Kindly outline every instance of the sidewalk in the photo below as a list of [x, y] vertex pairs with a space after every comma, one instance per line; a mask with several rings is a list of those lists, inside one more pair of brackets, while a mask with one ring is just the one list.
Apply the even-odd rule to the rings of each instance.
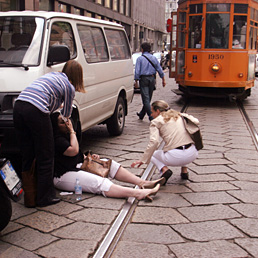
[[[204, 104], [199, 102], [191, 105], [187, 112], [199, 118], [201, 125], [204, 142], [204, 149], [200, 151], [198, 159], [189, 166], [190, 181], [184, 181], [180, 179], [180, 168], [172, 168], [174, 173], [166, 186], [162, 187], [152, 203], [140, 201], [130, 224], [127, 228], [112, 257], [131, 257], [165, 258], [169, 257], [190, 258], [210, 257], [215, 258], [258, 257], [258, 197], [257, 152], [247, 130], [240, 113], [232, 103], [219, 106], [216, 102], [208, 101]], [[6, 228], [0, 235], [0, 258], [68, 257], [72, 258], [91, 257], [126, 201], [122, 199], [107, 198], [90, 194], [83, 194], [83, 200], [76, 203], [73, 196], [62, 197], [63, 201], [55, 205], [43, 208], [25, 208], [22, 203], [13, 203], [13, 213], [12, 220]], [[138, 158], [147, 145], [149, 132], [149, 122], [147, 117], [142, 121], [138, 120], [136, 113], [141, 107], [140, 95], [136, 94], [133, 101], [130, 105], [124, 133], [118, 137], [109, 137], [105, 127], [101, 125], [90, 130], [83, 135], [84, 149], [90, 149], [94, 152], [114, 159], [134, 173], [140, 175], [145, 167], [138, 169], [129, 168], [132, 161]], [[158, 88], [152, 100], [165, 99], [174, 109], [181, 110], [180, 98], [171, 92], [171, 88], [175, 86], [172, 79], [167, 79], [168, 85], [163, 89], [158, 78]], [[257, 95], [255, 90], [250, 98], [245, 102], [249, 105], [247, 110], [258, 127], [258, 112], [256, 112]], [[160, 175], [154, 174], [155, 179]]]

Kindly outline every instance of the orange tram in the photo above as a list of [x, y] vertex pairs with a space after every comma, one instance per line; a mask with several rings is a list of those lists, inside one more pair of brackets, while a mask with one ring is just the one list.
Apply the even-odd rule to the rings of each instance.
[[232, 1], [224, 0], [179, 0], [177, 13], [172, 13], [171, 41], [170, 56], [170, 67], [169, 76], [175, 79], [179, 86], [177, 94], [208, 96], [213, 97], [220, 97], [227, 96], [232, 100], [245, 98], [251, 94], [251, 88], [254, 86], [255, 76], [258, 28], [258, 1], [252, 0], [247, 1], [239, 0]]

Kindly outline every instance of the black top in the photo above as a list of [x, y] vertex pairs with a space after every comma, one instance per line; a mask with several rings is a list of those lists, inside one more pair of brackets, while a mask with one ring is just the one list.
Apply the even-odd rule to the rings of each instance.
[[82, 163], [83, 161], [83, 155], [81, 151], [76, 155], [72, 157], [68, 156], [66, 156], [63, 154], [67, 149], [70, 145], [70, 134], [66, 135], [58, 134], [54, 136], [55, 142], [55, 150], [54, 171], [54, 177], [60, 177], [68, 171], [77, 171], [80, 169], [76, 168], [77, 163]]

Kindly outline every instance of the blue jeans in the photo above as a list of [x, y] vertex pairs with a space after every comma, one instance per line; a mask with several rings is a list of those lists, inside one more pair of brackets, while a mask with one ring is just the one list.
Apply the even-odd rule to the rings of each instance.
[[143, 106], [140, 112], [139, 111], [139, 116], [142, 120], [147, 112], [148, 117], [149, 115], [149, 120], [151, 120], [153, 119], [151, 115], [151, 107], [150, 103], [152, 98], [153, 92], [155, 88], [156, 80], [154, 77], [155, 76], [142, 76], [140, 80], [140, 90]]

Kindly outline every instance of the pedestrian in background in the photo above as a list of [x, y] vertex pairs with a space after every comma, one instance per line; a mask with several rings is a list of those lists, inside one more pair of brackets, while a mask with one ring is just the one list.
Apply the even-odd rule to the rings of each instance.
[[[158, 169], [163, 174], [160, 176], [166, 178], [165, 184], [172, 174], [172, 171], [167, 166], [181, 166], [181, 179], [189, 179], [186, 165], [195, 160], [198, 156], [198, 152], [189, 134], [186, 130], [180, 112], [170, 109], [168, 103], [162, 100], [152, 102], [151, 108], [153, 119], [150, 124], [150, 139], [147, 147], [141, 159], [132, 163], [132, 167], [138, 166], [139, 168], [144, 163], [148, 163], [151, 161]], [[157, 150], [160, 143], [160, 137], [164, 140], [165, 144], [163, 150]], [[198, 119], [185, 113], [184, 116], [193, 118], [197, 124], [199, 123]]]
[[135, 70], [135, 80], [137, 84], [139, 83], [143, 107], [139, 113], [137, 112], [138, 117], [142, 120], [147, 112], [150, 122], [153, 118], [151, 115], [151, 109], [150, 105], [153, 93], [156, 86], [156, 70], [162, 80], [163, 88], [166, 84], [163, 71], [156, 57], [151, 54], [151, 46], [148, 42], [144, 42], [141, 47], [142, 56], [138, 57], [136, 61]]
[[74, 60], [70, 60], [65, 65], [62, 72], [52, 72], [45, 75], [36, 80], [21, 92], [15, 104], [13, 113], [14, 119], [14, 124], [19, 142], [22, 155], [22, 172], [30, 171], [34, 159], [36, 159], [37, 194], [36, 205], [42, 207], [57, 203], [61, 200], [56, 197], [53, 182], [54, 158], [54, 143], [53, 132], [50, 115], [63, 104], [61, 112], [65, 121], [70, 117], [72, 110], [72, 103], [75, 95], [75, 91], [84, 92], [83, 79], [83, 71], [81, 65]]

